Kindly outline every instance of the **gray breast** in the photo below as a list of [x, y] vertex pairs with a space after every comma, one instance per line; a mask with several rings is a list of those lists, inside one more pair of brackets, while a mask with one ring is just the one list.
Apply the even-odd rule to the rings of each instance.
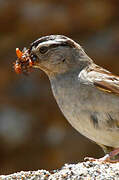
[[106, 93], [102, 94], [102, 92], [94, 87], [89, 86], [81, 84], [78, 78], [78, 75], [74, 74], [70, 74], [70, 76], [65, 74], [63, 77], [59, 76], [50, 80], [54, 96], [62, 112], [66, 118], [75, 129], [76, 129], [82, 134], [92, 140], [98, 143], [106, 145], [115, 147], [119, 146], [119, 142], [115, 142], [115, 138], [118, 139], [119, 137], [119, 98], [115, 97], [114, 95], [110, 96], [110, 95]]

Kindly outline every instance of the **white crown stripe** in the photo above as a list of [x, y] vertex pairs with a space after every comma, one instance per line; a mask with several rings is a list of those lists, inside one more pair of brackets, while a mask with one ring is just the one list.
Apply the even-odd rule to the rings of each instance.
[[48, 46], [52, 44], [61, 44], [63, 42], [67, 42], [67, 40], [61, 39], [57, 39], [55, 40], [51, 40], [40, 43], [39, 44], [37, 47], [37, 48], [43, 46], [43, 45]]
[[33, 50], [34, 46], [36, 47], [34, 48], [39, 48], [43, 46], [49, 46], [54, 44], [55, 46], [55, 44], [58, 45], [62, 45], [63, 43], [67, 43], [67, 47], [68, 45], [68, 44], [72, 46], [76, 46], [77, 48], [81, 48], [81, 46], [77, 43], [71, 39], [67, 37], [58, 35], [54, 36], [47, 36], [44, 38], [44, 42], [42, 39], [37, 40], [40, 42], [38, 43], [39, 42], [34, 42], [31, 47], [32, 47]]

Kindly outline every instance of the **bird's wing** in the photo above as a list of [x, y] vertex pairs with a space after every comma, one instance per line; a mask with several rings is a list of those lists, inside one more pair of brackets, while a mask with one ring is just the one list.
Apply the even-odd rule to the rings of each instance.
[[106, 70], [102, 68], [101, 67], [94, 64], [91, 66], [90, 66], [84, 70], [79, 74], [80, 79], [85, 83], [83, 84], [90, 84], [105, 92], [114, 94], [119, 95], [119, 76], [117, 76]]
[[[101, 90], [106, 92], [111, 93], [118, 95], [119, 95], [119, 81], [118, 79], [118, 84], [110, 83], [112, 82], [100, 81], [94, 81], [94, 85]], [[113, 83], [113, 80], [112, 81]]]

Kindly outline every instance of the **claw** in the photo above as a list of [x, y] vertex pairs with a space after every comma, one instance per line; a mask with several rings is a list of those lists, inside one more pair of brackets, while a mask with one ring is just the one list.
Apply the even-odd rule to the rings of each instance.
[[119, 164], [119, 156], [118, 158], [119, 152], [119, 148], [118, 148], [116, 149], [115, 149], [108, 154], [107, 154], [103, 157], [98, 159], [90, 158], [91, 157], [87, 157], [83, 160], [88, 161], [92, 161], [90, 162], [97, 161], [102, 162], [107, 163], [105, 162], [113, 163], [117, 163], [118, 162]]
[[84, 160], [87, 161], [93, 162], [96, 161], [104, 163], [103, 162], [105, 163], [106, 162], [111, 162], [110, 159], [110, 158], [109, 154], [105, 155], [104, 157], [97, 159], [90, 157], [85, 157]]

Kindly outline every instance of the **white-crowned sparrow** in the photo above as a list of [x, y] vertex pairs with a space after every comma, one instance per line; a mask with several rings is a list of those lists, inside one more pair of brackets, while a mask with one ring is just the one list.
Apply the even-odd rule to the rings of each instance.
[[25, 50], [22, 52], [17, 48], [17, 54], [18, 58], [16, 62], [15, 67], [16, 72], [27, 71], [31, 67], [38, 68], [44, 71], [48, 76], [50, 80], [53, 93], [56, 100], [63, 114], [73, 127], [83, 135], [95, 142], [103, 148], [104, 152], [109, 154], [105, 159], [106, 161], [115, 162], [119, 160], [116, 156], [119, 152], [119, 77], [97, 65], [89, 58], [80, 45], [75, 42], [71, 39], [65, 36], [59, 35], [51, 35], [40, 38], [32, 43], [29, 49]]

